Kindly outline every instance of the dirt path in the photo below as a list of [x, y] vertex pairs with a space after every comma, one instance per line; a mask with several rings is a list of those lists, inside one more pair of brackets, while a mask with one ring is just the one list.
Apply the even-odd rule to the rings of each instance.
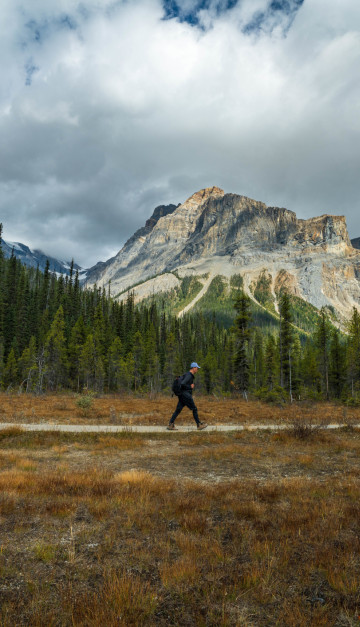
[[[52, 431], [82, 433], [88, 432], [99, 433], [119, 433], [123, 432], [138, 433], [172, 433], [166, 429], [166, 425], [162, 426], [143, 426], [135, 425], [131, 426], [119, 425], [79, 425], [61, 424], [43, 423], [37, 424], [15, 423], [0, 423], [0, 430], [18, 428], [27, 431]], [[269, 430], [275, 431], [287, 429], [292, 427], [284, 424], [278, 425], [258, 425], [255, 424], [251, 425], [209, 425], [204, 432], [220, 432]], [[177, 428], [178, 433], [186, 433], [198, 431], [195, 426], [181, 426]], [[326, 429], [339, 429], [345, 427], [346, 424], [334, 423], [323, 427]], [[360, 428], [360, 424], [356, 424], [353, 428]]]
[[202, 298], [207, 291], [215, 275], [211, 274], [205, 282], [201, 290], [200, 291], [190, 303], [182, 310], [178, 313], [178, 318], [180, 318], [181, 317], [191, 309], [192, 309], [195, 304]]

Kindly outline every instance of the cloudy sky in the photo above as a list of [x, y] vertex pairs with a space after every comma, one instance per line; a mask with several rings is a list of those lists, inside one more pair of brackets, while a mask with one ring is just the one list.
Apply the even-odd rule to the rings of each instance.
[[212, 185], [278, 206], [285, 206], [304, 218], [327, 213], [346, 215], [351, 238], [360, 235], [359, 175], [360, 171], [360, 0], [81, 0], [2, 0], [0, 10], [2, 27], [0, 101], [0, 220], [3, 224], [5, 240], [19, 241], [62, 259], [72, 259], [86, 267], [113, 255], [159, 204], [180, 203], [197, 190]]

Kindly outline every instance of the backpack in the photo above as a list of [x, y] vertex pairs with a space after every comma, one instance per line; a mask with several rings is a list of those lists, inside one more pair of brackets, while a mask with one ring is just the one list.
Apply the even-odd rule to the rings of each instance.
[[182, 391], [181, 384], [184, 377], [184, 375], [180, 376], [177, 376], [174, 380], [171, 388], [174, 395], [178, 396], [180, 395]]

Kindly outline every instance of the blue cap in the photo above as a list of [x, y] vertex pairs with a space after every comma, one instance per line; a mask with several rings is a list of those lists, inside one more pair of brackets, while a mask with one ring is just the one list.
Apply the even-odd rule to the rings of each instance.
[[196, 368], [200, 368], [200, 367], [196, 362], [192, 362], [190, 366], [190, 369], [196, 367]]

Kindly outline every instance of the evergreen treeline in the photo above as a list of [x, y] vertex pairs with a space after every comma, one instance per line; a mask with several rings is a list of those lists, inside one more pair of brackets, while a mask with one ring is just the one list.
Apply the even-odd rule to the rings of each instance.
[[133, 297], [129, 296], [126, 302], [115, 302], [102, 288], [80, 289], [78, 273], [71, 271], [69, 277], [57, 277], [49, 271], [48, 264], [44, 273], [25, 266], [14, 256], [6, 260], [1, 253], [1, 228], [0, 224], [0, 385], [3, 390], [14, 389], [37, 393], [70, 389], [78, 392], [83, 390], [140, 392], [170, 390], [174, 376], [183, 373], [195, 358], [202, 366], [197, 376], [197, 390], [208, 393], [230, 393], [236, 390], [246, 397], [250, 392], [266, 400], [286, 400], [305, 397], [356, 401], [360, 383], [360, 315], [354, 307], [347, 335], [343, 335], [330, 324], [325, 310], [319, 311], [316, 332], [304, 342], [293, 323], [289, 296], [285, 292], [281, 295], [279, 328], [273, 333], [254, 325], [249, 298], [239, 289], [234, 305], [237, 314], [233, 327], [229, 330], [220, 327], [214, 315], [210, 319], [199, 312], [179, 319], [167, 312], [154, 301], [135, 307]]

